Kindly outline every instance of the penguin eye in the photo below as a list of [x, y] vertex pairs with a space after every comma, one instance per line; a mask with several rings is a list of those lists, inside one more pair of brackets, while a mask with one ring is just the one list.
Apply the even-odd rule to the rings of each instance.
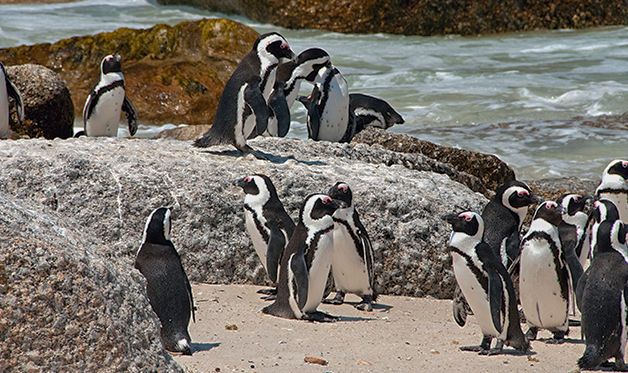
[[349, 188], [347, 184], [339, 184], [338, 187], [339, 190], [345, 193], [349, 190]]
[[575, 202], [579, 202], [581, 200], [581, 196], [574, 196], [573, 199]]
[[558, 206], [554, 203], [549, 202], [545, 204], [545, 208], [548, 209], [553, 209], [557, 207]]
[[287, 43], [282, 43], [280, 46], [281, 49], [288, 49], [289, 47]]
[[530, 194], [527, 191], [523, 190], [522, 191], [518, 191], [517, 194], [520, 197], [528, 196]]
[[247, 176], [246, 178], [245, 176], [244, 182], [249, 183], [251, 182], [253, 178], [251, 176]]
[[327, 196], [325, 196], [321, 198], [322, 203], [326, 205], [329, 205], [330, 204], [332, 200], [331, 197]]
[[624, 168], [628, 168], [628, 161], [622, 161], [622, 167]]

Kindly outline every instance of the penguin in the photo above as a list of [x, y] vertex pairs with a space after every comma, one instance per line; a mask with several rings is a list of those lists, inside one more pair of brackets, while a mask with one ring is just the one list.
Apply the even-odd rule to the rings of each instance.
[[[303, 102], [306, 100], [300, 99], [308, 111], [308, 123], [310, 138], [316, 141], [345, 142], [350, 142], [355, 133], [355, 119], [353, 114], [349, 109], [349, 99], [348, 86], [346, 81], [338, 69], [333, 66], [331, 62], [328, 62], [319, 69], [313, 81], [315, 88], [321, 93], [317, 101], [310, 97], [309, 103]], [[311, 111], [315, 111], [319, 114], [314, 117], [310, 117]]]
[[166, 207], [160, 207], [153, 211], [148, 218], [145, 227], [142, 242], [136, 256], [135, 266], [146, 279], [146, 290], [152, 308], [160, 320], [161, 324], [161, 340], [165, 349], [172, 352], [180, 352], [187, 355], [191, 355], [191, 338], [188, 331], [190, 313], [195, 322], [195, 310], [191, 286], [181, 262], [179, 255], [170, 239], [171, 221], [171, 209]]
[[[598, 251], [598, 246], [597, 239], [598, 235], [597, 232], [601, 223], [605, 221], [609, 221], [613, 222], [617, 220], [621, 221], [620, 217], [619, 210], [613, 201], [605, 198], [602, 198], [594, 203], [594, 209], [590, 220], [591, 228], [591, 257], [594, 257]], [[623, 254], [628, 258], [628, 251]]]
[[389, 104], [385, 101], [379, 98], [359, 93], [352, 93], [349, 95], [350, 101], [349, 107], [355, 118], [356, 126], [355, 133], [358, 133], [369, 126], [378, 128], [387, 129], [391, 127], [395, 124], [403, 124], [405, 119]]
[[626, 236], [628, 232], [624, 224], [619, 220], [605, 220], [600, 225], [597, 231], [598, 252], [592, 259], [591, 264], [578, 285], [577, 294], [578, 303], [581, 310], [581, 324], [586, 346], [583, 354], [578, 361], [578, 366], [582, 369], [594, 369], [605, 362], [611, 357], [615, 357], [615, 368], [620, 371], [626, 371], [624, 356], [628, 331], [626, 324], [628, 317], [628, 263], [620, 252], [626, 252]]
[[270, 95], [268, 103], [269, 111], [269, 115], [267, 128], [263, 135], [264, 136], [277, 137], [285, 137], [289, 131], [291, 122], [290, 121], [290, 110], [284, 92], [285, 82], [277, 80], [275, 83], [275, 87]]
[[606, 168], [603, 173], [601, 182], [595, 192], [595, 196], [599, 199], [604, 198], [612, 201], [617, 207], [621, 219], [624, 224], [628, 224], [628, 160], [613, 160]]
[[[283, 205], [279, 199], [276, 189], [269, 177], [262, 173], [244, 177], [236, 181], [236, 185], [242, 188], [245, 194], [244, 202], [245, 224], [255, 250], [272, 284], [277, 284], [279, 267], [284, 249], [293, 233], [295, 225], [293, 221], [285, 210]], [[263, 294], [274, 294], [275, 288], [271, 291], [259, 290]]]
[[563, 249], [567, 255], [567, 253], [575, 255], [583, 268], [589, 256], [589, 238], [586, 234], [586, 229], [588, 218], [588, 214], [584, 212], [587, 203], [594, 198], [591, 196], [582, 196], [578, 194], [566, 194], [557, 201], [563, 208], [562, 220], [559, 226], [559, 235]]
[[194, 141], [194, 146], [203, 148], [216, 145], [231, 144], [243, 153], [253, 153], [253, 149], [246, 143], [247, 139], [263, 134], [266, 130], [268, 125], [269, 112], [268, 101], [275, 86], [276, 69], [279, 64], [294, 59], [294, 54], [285, 38], [276, 32], [264, 34], [258, 37], [249, 53], [243, 58], [226, 84], [218, 105], [213, 125], [208, 132]]
[[[534, 195], [528, 185], [515, 179], [504, 183], [497, 188], [496, 193], [490, 200], [483, 210], [481, 215], [485, 223], [483, 240], [491, 247], [496, 255], [511, 273], [517, 270], [515, 262], [519, 256], [521, 238], [520, 234], [521, 228], [527, 214], [529, 206], [544, 201], [539, 197]], [[460, 326], [465, 326], [467, 309], [462, 294], [457, 287], [454, 294], [453, 310], [454, 318]]]
[[125, 112], [127, 119], [129, 132], [131, 136], [135, 135], [138, 127], [136, 111], [125, 93], [124, 78], [121, 66], [121, 56], [117, 54], [104, 57], [100, 65], [101, 74], [100, 81], [90, 93], [88, 96], [83, 109], [83, 118], [84, 130], [77, 133], [75, 137], [84, 135], [92, 137], [106, 136], [109, 137], [116, 137], [118, 133], [118, 128], [121, 111]]
[[323, 298], [332, 260], [334, 222], [332, 216], [338, 209], [344, 207], [344, 203], [333, 199], [329, 196], [324, 194], [312, 194], [305, 199], [300, 210], [298, 223], [282, 257], [277, 288], [277, 295], [274, 303], [264, 308], [263, 313], [285, 318], [324, 322], [333, 322], [338, 318], [316, 310]]
[[345, 203], [347, 207], [336, 210], [333, 216], [334, 223], [333, 240], [334, 245], [331, 268], [336, 290], [336, 298], [323, 300], [324, 303], [334, 304], [338, 305], [344, 303], [345, 293], [352, 293], [361, 297], [362, 301], [354, 307], [358, 309], [369, 312], [373, 310], [372, 304], [377, 298], [375, 287], [373, 260], [374, 255], [372, 245], [365, 227], [361, 222], [357, 210], [352, 202], [352, 192], [349, 185], [343, 182], [337, 182], [328, 190], [328, 195], [334, 199]]
[[[552, 201], [545, 201], [537, 208], [529, 230], [522, 240], [521, 248], [519, 287], [521, 304], [530, 330], [525, 334], [529, 340], [535, 340], [539, 329], [547, 329], [553, 333], [553, 338], [546, 341], [548, 343], [562, 343], [569, 329], [568, 317], [570, 294], [570, 272], [569, 263], [565, 259], [565, 254], [561, 245], [558, 228], [562, 220], [562, 207]], [[576, 259], [575, 263], [580, 264]]]
[[9, 98], [14, 99], [17, 114], [18, 124], [22, 123], [24, 119], [24, 110], [22, 97], [19, 91], [9, 78], [5, 69], [5, 67], [0, 61], [0, 139], [8, 138], [10, 131], [9, 121], [10, 117], [9, 102]]
[[[504, 344], [511, 346], [522, 352], [528, 351], [529, 343], [521, 329], [517, 307], [517, 301], [513, 284], [505, 267], [491, 248], [482, 239], [484, 232], [484, 221], [479, 214], [471, 212], [464, 212], [460, 214], [450, 214], [443, 217], [453, 227], [449, 242], [449, 251], [452, 258], [452, 264], [456, 280], [475, 315], [483, 335], [480, 346], [462, 346], [459, 350], [478, 352], [485, 355], [489, 355], [501, 352]], [[497, 339], [495, 348], [490, 348], [493, 337]]]

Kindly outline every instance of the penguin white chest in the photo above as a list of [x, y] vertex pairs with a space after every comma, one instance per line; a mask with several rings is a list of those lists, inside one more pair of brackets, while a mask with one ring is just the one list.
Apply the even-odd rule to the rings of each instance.
[[563, 298], [559, 276], [562, 276], [562, 268], [556, 268], [554, 255], [550, 248], [550, 244], [547, 240], [540, 238], [533, 238], [526, 241], [522, 246], [520, 269], [520, 292], [521, 302], [528, 324], [540, 328], [559, 328], [566, 331], [568, 320], [568, 299]]
[[258, 221], [256, 223], [256, 217], [249, 211], [245, 209], [245, 223], [247, 231], [250, 237], [254, 248], [256, 253], [260, 260], [265, 270], [267, 270], [267, 243], [264, 239], [261, 232], [258, 228], [258, 222], [261, 229], [265, 229], [264, 225], [266, 220], [261, 221], [260, 214], [257, 214]]
[[99, 97], [91, 115], [86, 124], [86, 129], [88, 136], [93, 137], [103, 136], [112, 137], [116, 137], [120, 120], [121, 109], [125, 96], [125, 91], [123, 87], [117, 87], [104, 93]]
[[325, 106], [320, 118], [319, 140], [338, 142], [343, 138], [349, 125], [349, 96], [347, 83], [341, 76], [335, 75], [329, 84], [328, 97], [326, 101]]
[[8, 95], [6, 87], [4, 75], [0, 71], [0, 138], [7, 138], [9, 134], [9, 106]]
[[315, 250], [311, 263], [308, 276], [309, 280], [308, 289], [308, 297], [303, 312], [315, 312], [323, 297], [325, 288], [331, 265], [333, 245], [333, 230], [321, 235], [316, 243], [316, 247], [310, 247], [310, 250]]
[[617, 207], [619, 214], [620, 218], [624, 224], [628, 224], [628, 191], [625, 193], [601, 193], [599, 198], [605, 198], [611, 200]]
[[337, 290], [341, 290], [346, 292], [362, 294], [372, 294], [369, 278], [368, 270], [365, 262], [359, 254], [358, 250], [363, 249], [355, 245], [362, 245], [354, 241], [346, 226], [340, 223], [336, 223], [333, 233], [333, 243], [334, 247], [332, 257], [332, 272], [335, 284]]

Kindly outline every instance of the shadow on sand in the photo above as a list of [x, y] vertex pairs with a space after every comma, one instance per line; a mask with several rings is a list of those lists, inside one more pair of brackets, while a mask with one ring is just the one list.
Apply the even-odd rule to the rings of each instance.
[[220, 344], [219, 342], [215, 342], [217, 343], [192, 343], [191, 345], [191, 349], [193, 353], [204, 351], [208, 351], [221, 345]]

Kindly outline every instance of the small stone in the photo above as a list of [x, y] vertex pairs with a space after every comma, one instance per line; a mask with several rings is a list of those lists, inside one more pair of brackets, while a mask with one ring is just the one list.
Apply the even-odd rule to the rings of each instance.
[[225, 327], [226, 330], [235, 331], [239, 330], [238, 329], [238, 326], [235, 324], [227, 324]]
[[312, 364], [316, 364], [320, 365], [325, 366], [328, 364], [328, 361], [321, 357], [315, 356], [305, 356], [304, 361], [304, 362]]
[[429, 353], [436, 355], [441, 353], [437, 350], [433, 349], [429, 351], [431, 352]]

